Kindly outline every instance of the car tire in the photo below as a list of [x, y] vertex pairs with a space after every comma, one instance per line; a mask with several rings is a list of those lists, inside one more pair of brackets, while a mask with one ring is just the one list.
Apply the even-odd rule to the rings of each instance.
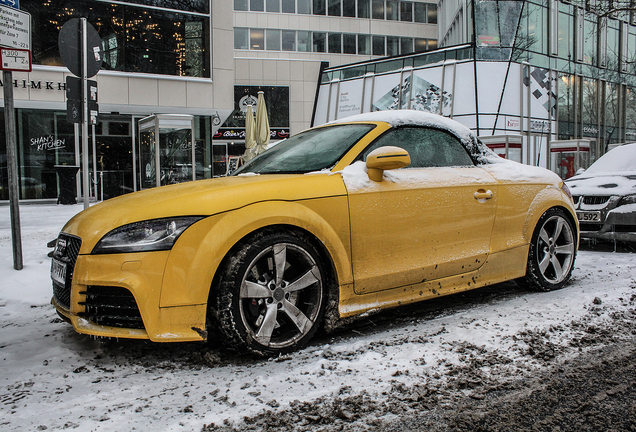
[[577, 242], [576, 229], [572, 221], [561, 208], [551, 208], [542, 215], [537, 224], [532, 237], [529, 249], [526, 276], [516, 281], [522, 286], [539, 291], [551, 291], [561, 288], [569, 279], [573, 270], [577, 248]]
[[318, 329], [324, 316], [327, 297], [327, 276], [318, 251], [308, 236], [301, 232], [288, 233], [281, 231], [265, 230], [249, 238], [237, 245], [225, 261], [218, 281], [213, 313], [226, 345], [240, 352], [249, 352], [262, 355], [277, 355], [295, 350], [305, 345]]

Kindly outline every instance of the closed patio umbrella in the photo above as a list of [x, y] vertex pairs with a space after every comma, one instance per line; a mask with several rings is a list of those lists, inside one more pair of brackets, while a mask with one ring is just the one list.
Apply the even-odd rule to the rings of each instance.
[[244, 154], [244, 161], [248, 161], [257, 155], [255, 152], [256, 146], [256, 138], [255, 140], [256, 127], [252, 107], [251, 105], [248, 105], [246, 114], [245, 125], [245, 144], [246, 150]]
[[264, 98], [264, 91], [258, 91], [256, 114], [256, 130], [255, 135], [256, 143], [255, 154], [257, 155], [265, 151], [270, 140], [270, 129], [266, 105]]

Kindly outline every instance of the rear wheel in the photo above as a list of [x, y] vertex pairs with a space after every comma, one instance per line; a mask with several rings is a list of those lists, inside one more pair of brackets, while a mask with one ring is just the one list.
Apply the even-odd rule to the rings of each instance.
[[574, 266], [577, 248], [576, 230], [572, 223], [563, 210], [556, 208], [552, 208], [545, 212], [540, 219], [534, 231], [529, 250], [526, 276], [517, 281], [523, 286], [541, 291], [549, 291], [561, 288], [570, 277]]
[[260, 233], [242, 244], [226, 262], [219, 281], [215, 307], [215, 312], [222, 334], [228, 345], [241, 351], [247, 351], [268, 355], [273, 355], [294, 350], [304, 345], [315, 333], [324, 315], [326, 300], [326, 275], [317, 250], [301, 232], [292, 234], [272, 231]]

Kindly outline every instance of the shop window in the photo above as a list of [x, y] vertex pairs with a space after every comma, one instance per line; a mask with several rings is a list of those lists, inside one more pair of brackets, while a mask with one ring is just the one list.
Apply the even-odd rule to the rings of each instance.
[[357, 14], [358, 18], [370, 18], [370, 0], [358, 0], [357, 3]]
[[413, 3], [411, 2], [400, 2], [400, 20], [403, 21], [408, 22], [412, 22], [413, 20]]
[[264, 29], [250, 29], [250, 50], [264, 50]]
[[[209, 2], [192, 1], [186, 2], [160, 2], [170, 10], [150, 9], [126, 3], [111, 4], [103, 2], [76, 2], [70, 3], [60, 0], [24, 0], [19, 4], [23, 10], [31, 14], [32, 59], [34, 64], [56, 66], [62, 65], [56, 37], [50, 37], [58, 33], [61, 22], [76, 17], [86, 17], [89, 22], [94, 25], [105, 44], [105, 54], [102, 69], [109, 70], [167, 75], [209, 77], [210, 73], [209, 67], [210, 21], [209, 16], [178, 12], [181, 10], [209, 10]], [[239, 0], [235, 6], [239, 8], [244, 7]], [[149, 1], [140, 1], [134, 3], [145, 4]]]
[[348, 54], [356, 54], [356, 35], [354, 34], [343, 34], [343, 53]]
[[282, 30], [282, 51], [296, 51], [296, 31], [290, 30]]
[[245, 28], [234, 28], [234, 49], [248, 49], [249, 29]]
[[343, 0], [342, 3], [342, 16], [347, 17], [356, 17], [356, 7], [355, 0]]
[[296, 4], [295, 0], [282, 0], [282, 11], [283, 13], [287, 13], [294, 14], [296, 11]]

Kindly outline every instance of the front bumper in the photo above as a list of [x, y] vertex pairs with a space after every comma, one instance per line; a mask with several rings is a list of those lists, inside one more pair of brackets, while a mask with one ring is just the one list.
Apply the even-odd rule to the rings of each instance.
[[621, 241], [636, 242], [636, 208], [633, 204], [622, 206], [617, 206], [621, 198], [620, 196], [609, 197], [606, 203], [596, 205], [585, 204], [583, 196], [577, 204], [577, 210], [586, 211], [596, 211], [600, 212], [600, 221], [597, 223], [580, 221], [581, 238], [586, 239], [593, 239], [615, 241]]

